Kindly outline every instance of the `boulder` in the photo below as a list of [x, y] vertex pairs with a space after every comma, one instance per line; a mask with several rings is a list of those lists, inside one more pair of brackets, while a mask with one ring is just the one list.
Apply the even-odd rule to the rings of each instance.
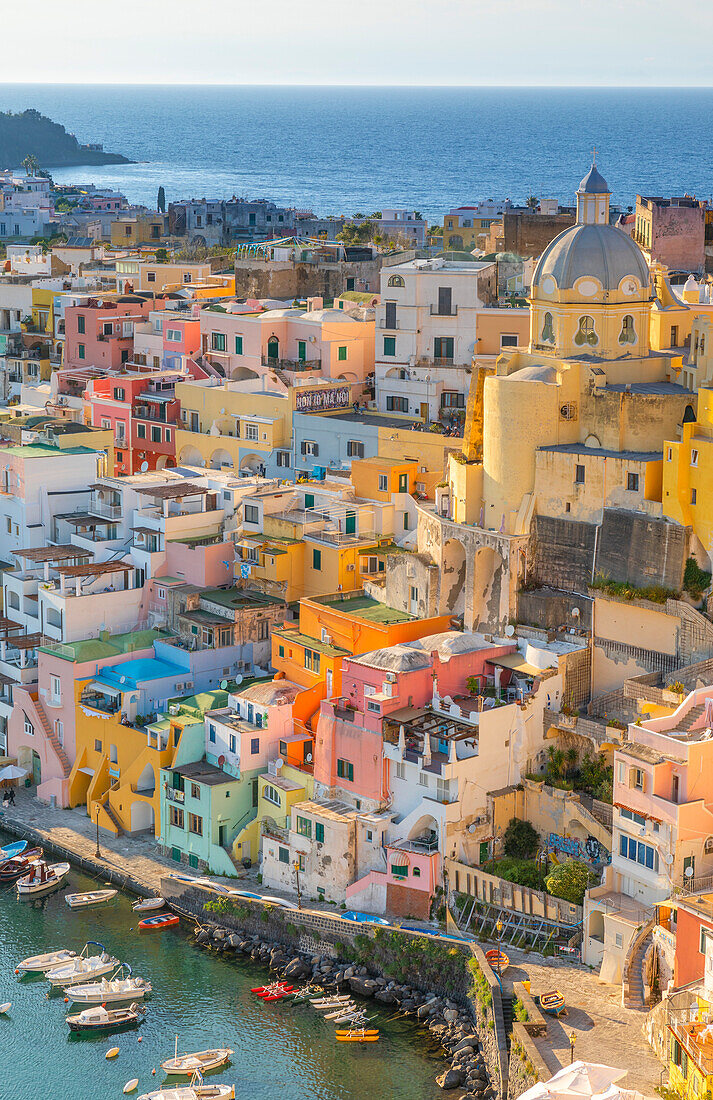
[[393, 992], [385, 989], [379, 989], [375, 994], [375, 999], [383, 1004], [392, 1005], [396, 1003], [397, 999]]
[[374, 995], [378, 987], [373, 980], [360, 976], [355, 976], [348, 980], [350, 987], [353, 992], [365, 997], [370, 997]]
[[454, 1053], [465, 1047], [472, 1047], [475, 1052], [479, 1049], [478, 1034], [470, 1034], [459, 1040], [454, 1049]]
[[436, 1083], [441, 1089], [446, 1090], [456, 1088], [463, 1083], [463, 1074], [460, 1069], [451, 1067], [440, 1076], [436, 1078]]
[[299, 958], [294, 958], [285, 966], [285, 978], [306, 978], [311, 973], [311, 969], [309, 965]]
[[451, 1023], [455, 1022], [458, 1018], [458, 1011], [451, 1008], [446, 1008], [443, 1013], [446, 1022]]
[[198, 943], [203, 944], [207, 943], [211, 938], [211, 934], [206, 930], [202, 930], [197, 934], [197, 939]]

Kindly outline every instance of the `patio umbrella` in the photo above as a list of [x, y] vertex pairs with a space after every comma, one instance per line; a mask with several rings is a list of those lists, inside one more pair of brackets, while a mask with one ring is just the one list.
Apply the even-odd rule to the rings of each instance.
[[539, 1082], [521, 1096], [519, 1100], [581, 1100], [595, 1097], [599, 1100], [604, 1100], [602, 1094], [606, 1094], [606, 1100], [614, 1100], [619, 1091], [615, 1088], [615, 1082], [621, 1081], [628, 1071], [600, 1064], [587, 1063], [580, 1060], [562, 1069], [546, 1082]]
[[9, 780], [22, 778], [28, 774], [27, 770], [15, 765], [8, 765], [0, 771], [0, 781], [5, 780]]

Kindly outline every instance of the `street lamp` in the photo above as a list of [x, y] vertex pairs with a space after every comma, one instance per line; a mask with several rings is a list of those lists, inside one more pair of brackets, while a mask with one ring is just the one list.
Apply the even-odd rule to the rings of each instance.
[[570, 1064], [572, 1064], [574, 1059], [574, 1052], [577, 1035], [572, 1031], [569, 1036], [570, 1050]]
[[100, 807], [101, 806], [97, 805], [96, 812], [96, 847], [95, 858], [101, 858], [101, 854], [99, 842], [99, 821]]
[[496, 930], [498, 934], [498, 943], [497, 962], [498, 976], [500, 979], [501, 973], [501, 940], [503, 928], [503, 923], [499, 917], [496, 923]]
[[295, 871], [296, 877], [297, 894], [298, 906], [298, 910], [301, 910], [301, 895], [299, 873], [300, 868], [298, 860], [295, 860], [293, 866]]

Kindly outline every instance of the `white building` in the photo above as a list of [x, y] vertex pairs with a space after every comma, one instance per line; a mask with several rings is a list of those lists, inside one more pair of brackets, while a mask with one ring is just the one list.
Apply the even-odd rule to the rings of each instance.
[[391, 237], [403, 237], [416, 248], [421, 248], [425, 246], [426, 230], [426, 222], [417, 212], [403, 209], [383, 209], [379, 219], [373, 219], [383, 235]]

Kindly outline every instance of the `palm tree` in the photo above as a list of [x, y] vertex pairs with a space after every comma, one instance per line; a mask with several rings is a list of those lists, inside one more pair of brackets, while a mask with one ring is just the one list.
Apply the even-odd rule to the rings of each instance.
[[568, 774], [575, 769], [578, 762], [578, 750], [573, 746], [567, 749], [565, 756], [566, 756], [567, 767], [566, 774]]

